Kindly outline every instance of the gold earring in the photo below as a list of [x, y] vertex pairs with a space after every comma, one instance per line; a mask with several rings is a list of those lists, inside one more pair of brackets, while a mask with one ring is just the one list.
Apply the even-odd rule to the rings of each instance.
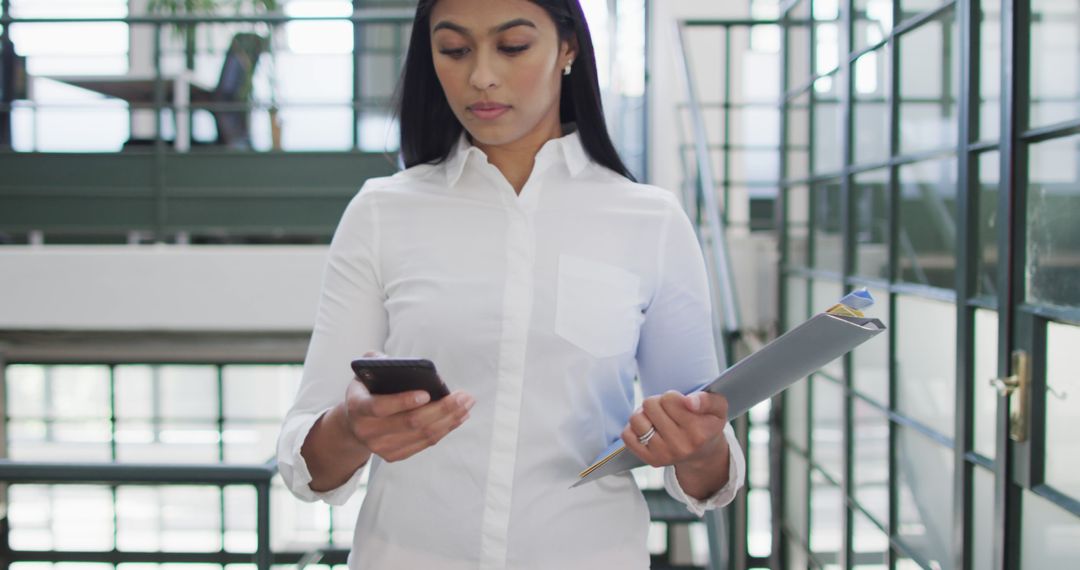
[[570, 60], [566, 65], [563, 71], [563, 75], [568, 77], [571, 73], [573, 60]]

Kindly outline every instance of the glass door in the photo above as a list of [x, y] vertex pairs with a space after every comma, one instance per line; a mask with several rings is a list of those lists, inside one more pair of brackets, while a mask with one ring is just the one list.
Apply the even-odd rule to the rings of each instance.
[[[1080, 2], [1053, 0], [1002, 2], [1000, 12], [987, 5], [982, 23], [999, 21], [1001, 46], [1003, 72], [1000, 155], [1011, 158], [997, 163], [1000, 180], [995, 209], [981, 208], [981, 212], [996, 211], [993, 232], [997, 247], [985, 247], [1005, 263], [987, 263], [996, 279], [996, 305], [1002, 309], [995, 318], [976, 312], [976, 330], [989, 334], [996, 323], [999, 332], [996, 352], [989, 342], [975, 342], [978, 362], [996, 361], [998, 373], [993, 387], [981, 375], [975, 378], [976, 423], [974, 452], [994, 450], [993, 478], [975, 461], [973, 477], [971, 568], [1031, 570], [1072, 567], [1080, 558], [1080, 440], [1075, 432], [1080, 428], [1080, 221], [1080, 55]], [[986, 431], [990, 409], [994, 414], [993, 446]], [[993, 515], [986, 511], [992, 493]], [[986, 189], [979, 195], [991, 197]]]

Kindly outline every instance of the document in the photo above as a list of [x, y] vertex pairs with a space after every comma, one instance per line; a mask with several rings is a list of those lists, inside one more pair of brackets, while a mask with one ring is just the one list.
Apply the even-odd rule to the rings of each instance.
[[[824, 312], [815, 315], [727, 369], [714, 380], [686, 393], [705, 391], [723, 395], [728, 399], [728, 420], [733, 420], [760, 402], [770, 398], [789, 386], [884, 331], [886, 327], [880, 320], [863, 316], [862, 310], [873, 303], [872, 297], [863, 289], [847, 295], [838, 303]], [[617, 439], [597, 457], [594, 463], [581, 472], [574, 487], [610, 474], [619, 473], [645, 464], [624, 446], [621, 439]]]

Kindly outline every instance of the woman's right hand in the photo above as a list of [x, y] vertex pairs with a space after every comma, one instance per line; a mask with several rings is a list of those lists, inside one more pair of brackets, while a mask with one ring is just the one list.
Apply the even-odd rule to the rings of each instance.
[[430, 397], [426, 391], [412, 391], [386, 395], [371, 395], [361, 383], [355, 380], [349, 384], [342, 414], [345, 428], [360, 445], [388, 462], [396, 462], [410, 457], [439, 442], [449, 433], [463, 424], [469, 417], [469, 411], [475, 403], [474, 398], [466, 393], [456, 391], [436, 402], [429, 402]]

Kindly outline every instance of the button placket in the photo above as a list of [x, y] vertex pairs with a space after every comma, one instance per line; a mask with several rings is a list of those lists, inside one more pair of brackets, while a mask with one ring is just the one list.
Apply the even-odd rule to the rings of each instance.
[[507, 560], [509, 519], [510, 515], [524, 379], [527, 338], [532, 313], [534, 238], [531, 216], [524, 210], [515, 206], [507, 209], [506, 262], [502, 326], [491, 450], [481, 532], [481, 568], [504, 568]]

